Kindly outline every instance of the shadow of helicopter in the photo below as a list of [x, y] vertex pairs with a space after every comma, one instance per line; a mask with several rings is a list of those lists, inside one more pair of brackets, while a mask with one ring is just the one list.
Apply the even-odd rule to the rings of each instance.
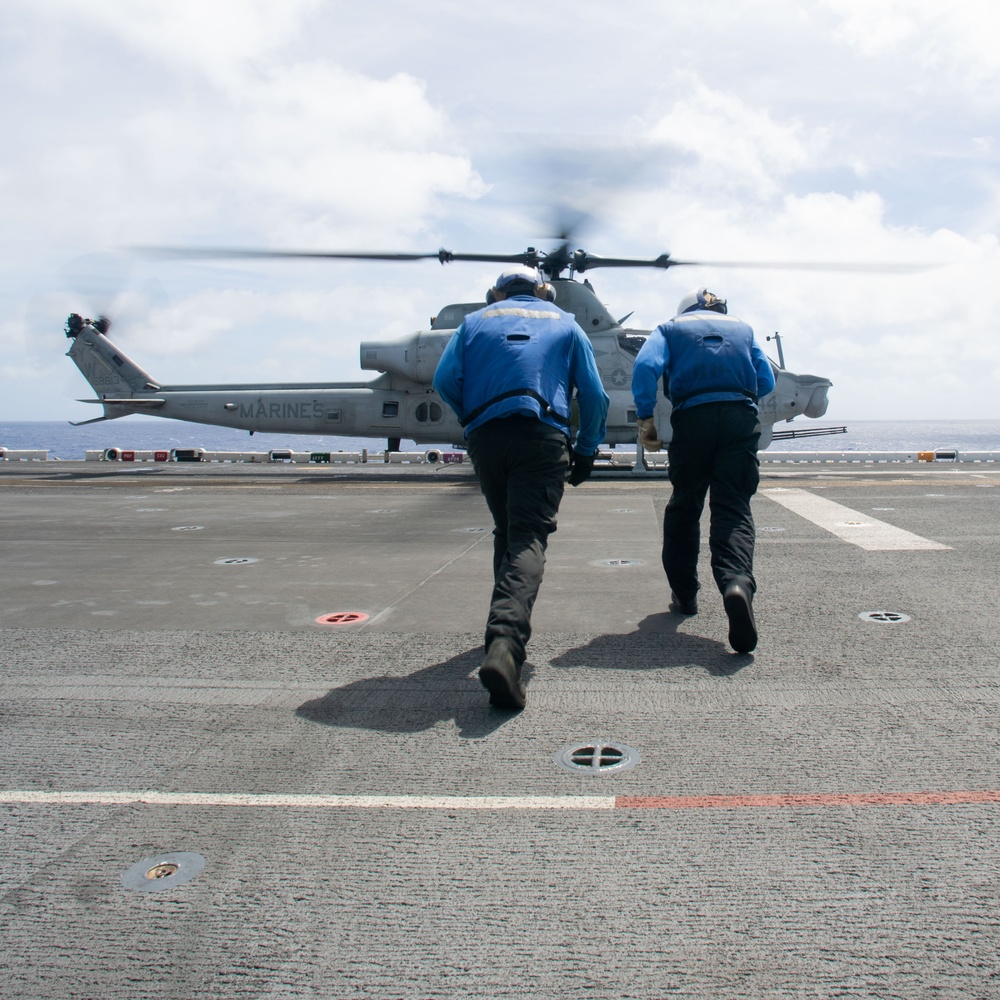
[[[296, 709], [296, 715], [310, 722], [346, 729], [362, 729], [386, 733], [416, 733], [430, 729], [442, 722], [454, 720], [462, 739], [480, 739], [490, 735], [516, 717], [516, 713], [495, 709], [488, 704], [486, 692], [472, 672], [480, 665], [483, 653], [480, 645], [448, 659], [404, 676], [384, 676], [367, 678], [332, 689], [323, 697], [307, 701]], [[533, 668], [526, 663], [524, 679], [529, 682]]]
[[677, 614], [662, 612], [649, 615], [639, 623], [636, 632], [599, 636], [550, 660], [554, 667], [622, 670], [701, 669], [713, 677], [729, 677], [752, 663], [754, 658], [749, 654], [734, 654], [723, 642], [678, 631], [678, 626], [687, 619]]

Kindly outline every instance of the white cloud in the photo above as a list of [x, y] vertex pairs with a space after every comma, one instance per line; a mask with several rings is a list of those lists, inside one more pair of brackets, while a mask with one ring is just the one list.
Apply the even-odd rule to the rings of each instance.
[[322, 5], [322, 0], [228, 0], [129, 0], [124, 4], [119, 0], [47, 0], [44, 4], [31, 4], [33, 14], [55, 22], [86, 25], [117, 38], [127, 46], [176, 68], [194, 71], [221, 85], [236, 86], [247, 70], [293, 41], [300, 35], [305, 18]]
[[[390, 241], [406, 240], [428, 220], [438, 197], [477, 198], [486, 189], [464, 155], [454, 151], [447, 117], [429, 104], [420, 82], [403, 75], [376, 81], [333, 67], [314, 64], [270, 71], [261, 79], [249, 80], [238, 94], [217, 94], [209, 107], [165, 107], [137, 117], [127, 127], [134, 146], [148, 167], [144, 172], [166, 188], [197, 193], [178, 221], [187, 220], [188, 230], [249, 231], [269, 243], [328, 241], [374, 234]], [[162, 229], [171, 224], [170, 214], [156, 220]]]
[[474, 200], [487, 190], [463, 152], [448, 117], [428, 100], [424, 83], [404, 73], [378, 80], [328, 63], [252, 59], [255, 53], [268, 53], [290, 35], [309, 4], [299, 4], [278, 15], [276, 4], [250, 4], [237, 16], [232, 4], [206, 15], [196, 3], [173, 4], [136, 4], [136, 17], [114, 20], [114, 3], [96, 0], [73, 11], [116, 32], [120, 40], [168, 63], [181, 53], [210, 65], [219, 53], [189, 50], [186, 41], [202, 17], [217, 27], [236, 20], [242, 26], [223, 58], [228, 71], [195, 88], [162, 71], [136, 77], [132, 65], [99, 60], [72, 76], [72, 92], [60, 101], [69, 126], [50, 129], [36, 141], [16, 145], [0, 181], [7, 233], [36, 246], [59, 238], [69, 255], [101, 245], [201, 240], [346, 245], [369, 242], [406, 243], [432, 220], [442, 199]]
[[893, 59], [898, 65], [911, 67], [906, 77], [913, 92], [936, 96], [941, 87], [961, 88], [975, 104], [996, 107], [1000, 100], [996, 85], [1000, 76], [1000, 29], [998, 25], [996, 4], [991, 0], [951, 0], [947, 5], [937, 0], [881, 0], [877, 4], [865, 0], [822, 0], [840, 19], [838, 34], [863, 56], [879, 59]]
[[685, 183], [693, 183], [702, 188], [719, 190], [748, 189], [754, 197], [768, 198], [780, 190], [782, 179], [790, 173], [816, 165], [828, 150], [828, 137], [825, 128], [807, 129], [798, 121], [778, 122], [762, 109], [749, 107], [736, 95], [713, 90], [695, 78], [685, 75], [678, 78], [678, 85], [689, 95], [676, 101], [671, 110], [650, 124], [636, 127], [642, 139], [682, 153], [687, 160], [677, 165], [674, 170], [683, 174]]

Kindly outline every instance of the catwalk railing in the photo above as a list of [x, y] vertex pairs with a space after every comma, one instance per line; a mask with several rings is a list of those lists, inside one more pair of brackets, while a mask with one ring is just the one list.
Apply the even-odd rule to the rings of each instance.
[[[354, 451], [326, 452], [279, 449], [262, 452], [240, 451], [213, 451], [202, 448], [146, 449], [128, 449], [113, 447], [100, 450], [90, 450], [85, 453], [85, 461], [125, 462], [219, 462], [261, 464], [457, 464], [468, 461], [465, 452], [431, 449], [424, 451]], [[848, 464], [863, 465], [886, 464], [949, 463], [971, 464], [1000, 462], [1000, 451], [973, 451], [937, 449], [905, 451], [789, 451], [767, 450], [758, 453], [761, 464]], [[618, 469], [642, 467], [653, 469], [668, 467], [667, 451], [649, 452], [636, 450], [604, 450], [599, 452], [596, 467]], [[63, 461], [49, 458], [48, 449], [11, 449], [0, 447], [0, 461]]]

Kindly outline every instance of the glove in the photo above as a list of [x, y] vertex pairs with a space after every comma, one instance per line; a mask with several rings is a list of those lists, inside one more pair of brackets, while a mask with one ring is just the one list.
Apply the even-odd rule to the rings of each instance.
[[571, 454], [570, 473], [568, 479], [568, 483], [572, 486], [577, 486], [584, 481], [589, 478], [593, 470], [596, 455], [583, 455], [572, 449]]
[[662, 442], [658, 436], [653, 417], [641, 418], [637, 419], [638, 433], [638, 437], [640, 442], [646, 450], [653, 451], [660, 451], [662, 448]]

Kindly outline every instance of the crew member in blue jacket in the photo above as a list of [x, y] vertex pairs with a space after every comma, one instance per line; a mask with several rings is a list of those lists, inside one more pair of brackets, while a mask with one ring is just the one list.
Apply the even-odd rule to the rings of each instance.
[[[531, 631], [530, 616], [542, 578], [548, 535], [556, 530], [556, 517], [566, 481], [575, 487], [591, 475], [597, 448], [605, 436], [608, 404], [590, 343], [572, 315], [554, 305], [555, 294], [536, 269], [520, 266], [502, 273], [487, 295], [487, 307], [467, 316], [447, 345], [434, 375], [433, 386], [456, 414], [465, 431], [467, 448], [494, 521], [494, 586], [485, 635], [485, 656], [478, 674], [495, 707], [519, 710], [526, 704], [526, 690], [520, 676]], [[571, 414], [574, 390], [580, 418], [575, 441], [570, 448]]]
[[755, 340], [751, 326], [727, 314], [727, 303], [702, 287], [681, 299], [677, 316], [657, 327], [640, 350], [633, 369], [632, 388], [638, 421], [640, 443], [650, 451], [662, 448], [653, 417], [659, 381], [664, 377], [671, 410], [672, 436], [668, 446], [669, 471], [672, 493], [664, 513], [662, 561], [671, 589], [671, 609], [683, 615], [696, 615], [699, 584], [697, 570], [701, 515], [707, 493], [710, 507], [710, 546], [712, 570], [728, 617], [730, 645], [741, 654], [755, 649], [758, 638], [752, 603], [757, 585], [752, 571], [756, 533], [749, 503], [759, 484], [758, 446], [760, 433], [757, 402], [776, 386], [772, 366]]

